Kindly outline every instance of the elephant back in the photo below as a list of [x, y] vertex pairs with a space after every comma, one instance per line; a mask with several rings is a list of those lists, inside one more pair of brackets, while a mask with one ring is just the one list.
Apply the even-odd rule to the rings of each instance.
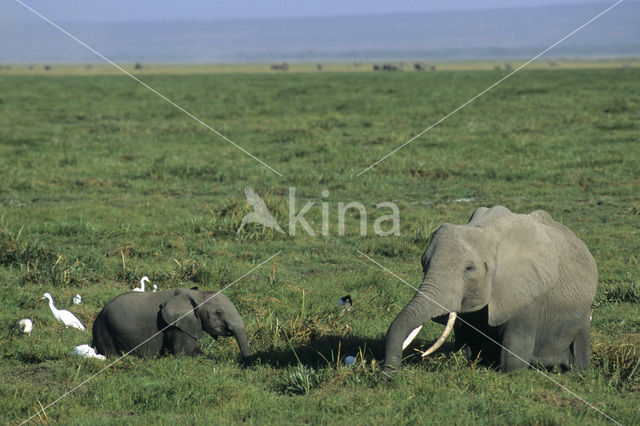
[[539, 223], [548, 234], [553, 236], [557, 251], [562, 260], [559, 264], [559, 282], [571, 284], [560, 286], [549, 296], [563, 299], [578, 288], [590, 306], [595, 296], [598, 278], [598, 273], [595, 261], [586, 244], [567, 227], [553, 219], [550, 214], [543, 210], [536, 210], [529, 215], [535, 222]]
[[514, 214], [507, 208], [503, 206], [498, 205], [490, 208], [485, 207], [481, 207], [475, 210], [468, 222], [468, 225], [477, 226], [479, 227], [486, 226], [493, 224], [500, 219], [505, 217], [514, 216]]

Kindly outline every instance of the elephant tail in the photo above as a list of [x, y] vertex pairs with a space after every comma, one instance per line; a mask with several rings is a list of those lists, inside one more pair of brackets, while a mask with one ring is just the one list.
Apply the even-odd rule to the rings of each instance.
[[111, 334], [108, 329], [107, 321], [102, 311], [101, 311], [94, 322], [92, 330], [92, 345], [96, 350], [98, 354], [108, 356], [117, 354], [116, 348]]

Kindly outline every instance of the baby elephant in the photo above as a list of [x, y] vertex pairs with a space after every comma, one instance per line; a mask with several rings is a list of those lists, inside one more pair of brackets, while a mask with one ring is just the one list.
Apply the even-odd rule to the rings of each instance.
[[109, 302], [98, 315], [93, 325], [93, 345], [101, 355], [116, 355], [129, 352], [141, 356], [157, 356], [166, 351], [175, 354], [197, 355], [202, 353], [196, 341], [203, 336], [203, 330], [214, 337], [234, 335], [244, 358], [252, 356], [248, 343], [243, 321], [232, 302], [225, 295], [193, 289], [176, 289], [167, 291], [151, 292], [130, 292], [119, 295]]

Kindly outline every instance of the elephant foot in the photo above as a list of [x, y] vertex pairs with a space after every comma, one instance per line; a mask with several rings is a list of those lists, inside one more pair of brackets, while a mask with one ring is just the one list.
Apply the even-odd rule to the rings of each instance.
[[240, 365], [245, 366], [251, 366], [255, 364], [258, 358], [256, 355], [252, 355], [250, 356], [241, 358]]
[[399, 369], [396, 368], [391, 366], [385, 365], [382, 370], [381, 377], [384, 381], [390, 382], [390, 381], [394, 380], [398, 373]]
[[469, 361], [473, 361], [474, 359], [474, 357], [470, 347], [467, 345], [463, 345], [459, 350], [460, 354], [467, 360]]

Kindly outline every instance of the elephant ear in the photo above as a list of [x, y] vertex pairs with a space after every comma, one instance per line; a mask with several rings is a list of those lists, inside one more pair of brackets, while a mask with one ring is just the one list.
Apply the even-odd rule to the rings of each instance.
[[161, 305], [161, 315], [165, 322], [178, 328], [195, 339], [199, 339], [203, 337], [203, 332], [200, 320], [197, 315], [196, 302], [191, 296], [185, 293], [176, 295]]
[[494, 225], [500, 229], [501, 233], [496, 252], [496, 258], [491, 291], [488, 307], [488, 321], [491, 326], [495, 326], [505, 323], [521, 312], [525, 307], [530, 306], [543, 296], [557, 284], [558, 280], [560, 264], [559, 242], [557, 238], [563, 236], [555, 234], [553, 229], [526, 215], [514, 215], [503, 219]]

